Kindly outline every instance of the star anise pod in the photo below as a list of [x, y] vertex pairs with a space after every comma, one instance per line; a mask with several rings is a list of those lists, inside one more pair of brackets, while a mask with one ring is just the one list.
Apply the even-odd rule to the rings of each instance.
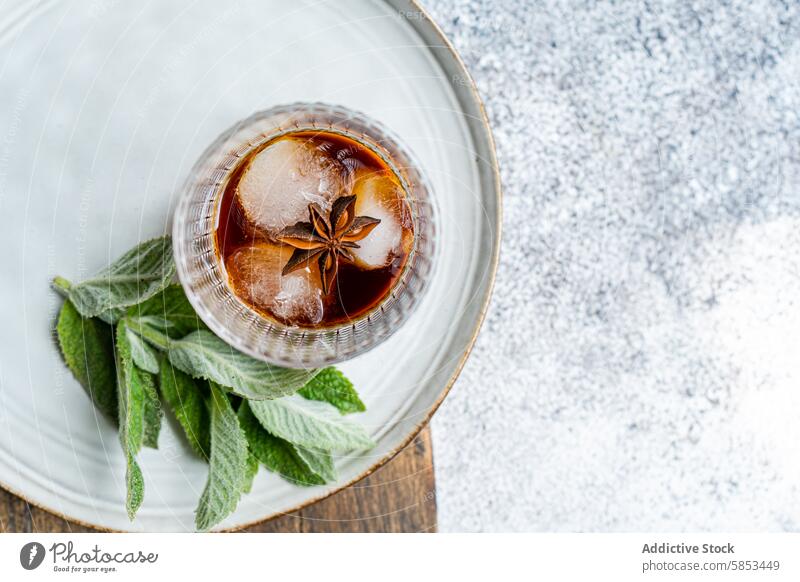
[[323, 215], [319, 205], [309, 204], [309, 222], [300, 222], [284, 229], [277, 238], [281, 242], [295, 248], [294, 252], [282, 271], [282, 275], [286, 275], [308, 264], [312, 259], [316, 258], [320, 273], [323, 295], [328, 293], [338, 273], [338, 260], [352, 263], [355, 259], [350, 249], [359, 248], [358, 242], [368, 235], [381, 221], [372, 217], [355, 215], [356, 195], [339, 197], [333, 204], [327, 220]]

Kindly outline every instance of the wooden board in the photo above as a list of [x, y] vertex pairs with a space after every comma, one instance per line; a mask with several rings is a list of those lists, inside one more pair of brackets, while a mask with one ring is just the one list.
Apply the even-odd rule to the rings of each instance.
[[[251, 527], [243, 531], [257, 532], [436, 532], [436, 510], [435, 487], [430, 431], [426, 427], [411, 444], [386, 465], [370, 476], [329, 498], [295, 513], [286, 515]], [[31, 505], [0, 488], [0, 532], [91, 532], [96, 530], [71, 522]]]

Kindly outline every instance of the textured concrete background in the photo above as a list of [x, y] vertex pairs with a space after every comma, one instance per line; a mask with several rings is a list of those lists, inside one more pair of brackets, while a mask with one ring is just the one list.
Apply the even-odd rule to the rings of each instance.
[[471, 360], [432, 424], [442, 531], [800, 530], [800, 57], [800, 4], [775, 1], [614, 3], [429, 0], [425, 4], [461, 52], [484, 97], [496, 137], [505, 195], [504, 242], [493, 304]]

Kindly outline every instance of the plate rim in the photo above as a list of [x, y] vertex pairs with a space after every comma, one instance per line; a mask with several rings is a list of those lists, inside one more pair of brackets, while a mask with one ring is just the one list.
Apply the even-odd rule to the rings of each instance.
[[[337, 485], [321, 495], [307, 500], [291, 508], [231, 527], [211, 529], [212, 532], [237, 532], [301, 510], [334, 495], [366, 478], [387, 464], [409, 445], [429, 423], [455, 383], [472, 351], [487, 314], [495, 286], [502, 236], [503, 196], [494, 137], [484, 104], [474, 80], [460, 55], [440, 27], [418, 0], [382, 0], [400, 13], [402, 5], [410, 8], [406, 12], [415, 12], [422, 17], [406, 19], [410, 26], [424, 38], [433, 35], [447, 51], [461, 78], [468, 82], [461, 86], [468, 90], [478, 109], [481, 124], [488, 142], [486, 161], [491, 168], [497, 213], [494, 225], [493, 250], [488, 271], [489, 281], [472, 334], [453, 372], [423, 419], [413, 427], [405, 438], [395, 447], [363, 472], [346, 482]], [[0, 487], [28, 504], [69, 522], [88, 528], [111, 533], [124, 533], [129, 530], [116, 529], [72, 517], [30, 499], [0, 479]], [[431, 50], [432, 57], [442, 66], [442, 60]]]

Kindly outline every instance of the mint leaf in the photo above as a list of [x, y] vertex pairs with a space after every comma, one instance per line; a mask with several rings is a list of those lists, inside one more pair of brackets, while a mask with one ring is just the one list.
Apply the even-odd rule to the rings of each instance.
[[318, 450], [309, 449], [298, 445], [292, 445], [299, 456], [309, 468], [313, 472], [321, 477], [326, 482], [330, 482], [334, 481], [338, 478], [335, 468], [332, 456], [329, 452]]
[[65, 363], [98, 409], [116, 424], [118, 420], [116, 374], [116, 367], [113, 349], [112, 330], [109, 326], [99, 321], [82, 317], [68, 299], [61, 308], [56, 328], [58, 340]]
[[249, 405], [261, 425], [270, 433], [292, 443], [312, 450], [316, 449], [343, 453], [360, 449], [371, 448], [374, 444], [362, 427], [341, 418], [329, 404], [308, 400], [294, 395], [274, 400], [250, 400]]
[[127, 460], [126, 479], [127, 492], [126, 505], [129, 519], [133, 520], [143, 500], [144, 484], [141, 471], [135, 459], [144, 442], [145, 408], [145, 401], [152, 386], [146, 387], [148, 380], [152, 383], [152, 377], [136, 368], [132, 360], [130, 345], [127, 338], [127, 332], [124, 322], [120, 322], [117, 327], [116, 340], [117, 368], [117, 381], [119, 413], [120, 441]]
[[259, 469], [259, 460], [252, 454], [248, 452], [245, 479], [245, 484], [242, 489], [243, 493], [249, 493], [251, 492], [254, 479]]
[[[134, 305], [153, 296], [167, 286], [174, 277], [175, 267], [172, 255], [172, 246], [170, 237], [166, 236], [144, 242], [129, 251], [109, 266], [90, 278], [79, 283], [70, 285], [66, 291], [69, 298], [80, 313], [86, 317], [101, 316], [111, 322], [119, 318], [120, 309]], [[57, 277], [53, 285], [63, 289], [63, 279]]]
[[194, 331], [208, 329], [197, 315], [185, 294], [180, 284], [171, 284], [162, 291], [144, 302], [129, 308], [126, 315], [130, 318], [139, 318], [159, 329], [173, 339], [179, 339]]
[[145, 371], [156, 375], [159, 371], [158, 355], [154, 349], [137, 334], [132, 330], [126, 326], [127, 339], [130, 346], [132, 359], [136, 366]]
[[170, 361], [178, 368], [196, 378], [200, 377], [217, 383], [237, 395], [247, 399], [274, 399], [296, 392], [317, 374], [317, 370], [290, 369], [271, 365], [251, 357], [238, 351], [210, 332], [201, 330], [192, 333], [180, 340], [170, 342], [168, 354]]
[[196, 511], [196, 526], [198, 530], [206, 531], [221, 521], [235, 509], [246, 483], [247, 477], [248, 448], [246, 439], [228, 399], [227, 394], [218, 386], [211, 384], [210, 396], [208, 400], [211, 420], [211, 453], [209, 463], [209, 477]]
[[209, 411], [205, 401], [207, 381], [198, 381], [174, 367], [165, 357], [161, 362], [159, 377], [161, 393], [183, 429], [191, 447], [202, 459], [207, 460], [210, 455], [210, 422]]
[[[113, 308], [96, 315], [99, 319], [108, 324], [114, 326], [125, 313], [125, 308]], [[66, 299], [69, 299], [69, 291], [73, 284], [61, 276], [56, 276], [52, 282], [52, 288], [54, 289]]]
[[244, 401], [239, 408], [238, 415], [239, 421], [246, 435], [251, 454], [271, 471], [278, 473], [293, 484], [307, 486], [324, 484], [325, 480], [314, 472], [299, 455], [292, 444], [269, 433], [260, 424], [249, 407], [248, 402]]
[[343, 414], [366, 411], [366, 407], [359, 397], [352, 384], [339, 370], [333, 367], [329, 367], [322, 370], [297, 393], [308, 399], [327, 402], [333, 405]]
[[[153, 399], [150, 395], [146, 394], [144, 412], [143, 445], [154, 449], [158, 449], [158, 439], [161, 427], [163, 415], [163, 410], [159, 399]], [[148, 373], [147, 374], [150, 383], [154, 384], [152, 376]]]
[[119, 320], [125, 313], [125, 308], [114, 308], [103, 312], [97, 315], [98, 318], [110, 325], [116, 324]]
[[126, 509], [130, 521], [133, 521], [137, 512], [143, 501], [144, 495], [144, 480], [143, 475], [134, 455], [126, 453], [127, 462], [126, 479], [126, 487], [127, 491], [126, 498]]

